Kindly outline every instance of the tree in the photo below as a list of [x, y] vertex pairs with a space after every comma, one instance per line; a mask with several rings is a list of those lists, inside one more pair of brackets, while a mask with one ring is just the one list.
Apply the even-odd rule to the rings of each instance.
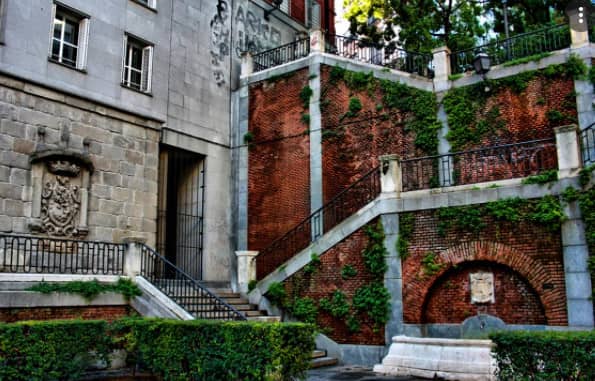
[[[552, 23], [560, 24], [565, 17], [564, 10], [571, 0], [507, 0], [509, 31], [511, 35], [528, 32], [528, 31], [538, 29]], [[486, 8], [492, 13], [494, 22], [493, 27], [493, 31], [498, 34], [505, 35], [503, 11], [504, 13], [504, 5], [502, 0], [489, 0], [486, 4]]]

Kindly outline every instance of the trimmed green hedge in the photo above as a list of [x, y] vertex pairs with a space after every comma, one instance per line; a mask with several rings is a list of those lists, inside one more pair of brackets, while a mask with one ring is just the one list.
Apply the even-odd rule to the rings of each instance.
[[186, 321], [158, 319], [123, 319], [109, 324], [102, 321], [75, 321], [25, 322], [13, 324], [0, 324], [0, 380], [77, 380], [92, 360], [89, 353], [95, 353], [95, 359], [107, 360], [109, 353], [116, 349], [127, 349], [127, 363], [131, 366], [137, 366], [166, 380], [289, 380], [304, 376], [314, 345], [314, 326], [298, 323], [284, 324], [276, 323]]
[[500, 332], [491, 334], [490, 337], [496, 345], [493, 352], [498, 364], [498, 377], [502, 380], [595, 380], [595, 330], [585, 332]]

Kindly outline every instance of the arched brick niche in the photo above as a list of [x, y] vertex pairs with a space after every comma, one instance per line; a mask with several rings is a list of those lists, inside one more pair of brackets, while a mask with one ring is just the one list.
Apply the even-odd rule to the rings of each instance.
[[[501, 284], [505, 287], [517, 287], [515, 291], [495, 291], [495, 298], [507, 296], [506, 292], [511, 292], [520, 296], [531, 290], [535, 298], [526, 295], [526, 300], [542, 306], [545, 317], [543, 324], [554, 325], [567, 325], [566, 301], [564, 280], [557, 266], [544, 266], [541, 261], [505, 244], [488, 241], [470, 241], [437, 252], [436, 262], [442, 265], [435, 274], [429, 275], [425, 274], [422, 266], [405, 266], [403, 274], [403, 293], [404, 319], [406, 323], [421, 324], [429, 317], [423, 308], [438, 308], [432, 304], [433, 293], [445, 293], [444, 289], [449, 287], [447, 282], [452, 275], [451, 283], [459, 277], [465, 276], [465, 269], [471, 269], [477, 264], [486, 272], [485, 264], [493, 273], [496, 281], [507, 274], [514, 274], [514, 279], [508, 279], [507, 284]], [[532, 316], [524, 322], [522, 316], [493, 314], [509, 324], [538, 324], [534, 322], [539, 320], [538, 313], [526, 313], [525, 317]], [[463, 307], [462, 311], [448, 315], [431, 318], [443, 322], [448, 319], [454, 320], [465, 314], [469, 307]], [[447, 301], [452, 304], [459, 303], [457, 299]], [[470, 298], [462, 302], [470, 305]], [[479, 312], [492, 314], [489, 310]], [[470, 309], [466, 314], [473, 313]], [[462, 297], [462, 293], [455, 297]]]
[[[486, 261], [470, 261], [451, 268], [435, 281], [428, 292], [422, 310], [422, 323], [461, 323], [467, 318], [481, 313], [499, 317], [507, 324], [547, 324], [543, 306], [536, 291], [519, 273], [504, 265]], [[493, 279], [493, 300], [483, 303], [472, 303], [471, 280], [472, 274], [490, 274]]]

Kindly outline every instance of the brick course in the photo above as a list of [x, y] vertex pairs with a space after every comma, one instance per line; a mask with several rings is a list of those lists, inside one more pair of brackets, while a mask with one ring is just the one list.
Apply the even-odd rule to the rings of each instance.
[[[455, 270], [462, 266], [488, 266], [496, 271], [510, 277], [505, 283], [499, 283], [505, 287], [516, 285], [511, 291], [496, 291], [496, 304], [487, 309], [507, 323], [528, 324], [543, 320], [536, 303], [540, 303], [545, 315], [545, 323], [549, 325], [567, 325], [566, 302], [561, 240], [560, 232], [553, 233], [546, 228], [529, 222], [509, 223], [499, 223], [483, 217], [488, 227], [477, 234], [461, 232], [451, 227], [443, 238], [438, 233], [437, 225], [438, 221], [433, 210], [414, 212], [414, 231], [409, 247], [410, 256], [403, 261], [403, 293], [404, 319], [406, 323], [424, 323], [424, 305], [433, 306], [433, 311], [425, 317], [438, 322], [460, 323], [464, 318], [465, 311], [472, 313], [477, 310], [471, 303], [461, 284], [453, 296], [460, 299], [447, 299], [447, 303], [456, 305], [457, 312], [439, 311], [445, 301], [439, 300], [446, 292], [443, 285], [450, 280], [452, 284], [460, 276]], [[427, 275], [420, 261], [430, 252], [437, 254], [436, 262], [442, 264], [442, 268], [434, 275]], [[529, 302], [526, 312], [520, 314], [513, 310], [513, 306], [518, 306]], [[530, 293], [535, 293], [539, 299], [531, 298]]]
[[308, 69], [297, 72], [289, 78], [277, 80], [271, 83], [263, 82], [250, 87], [249, 127], [254, 136], [254, 141], [249, 150], [248, 189], [248, 247], [252, 250], [260, 250], [310, 215], [310, 196], [309, 137], [306, 133], [308, 128], [301, 120], [302, 113], [307, 112], [299, 96], [300, 92], [308, 83]]
[[51, 320], [74, 319], [93, 320], [97, 319], [111, 321], [124, 317], [137, 315], [136, 311], [129, 306], [121, 305], [123, 306], [99, 306], [77, 307], [48, 307], [26, 308], [0, 308], [0, 321], [6, 323], [11, 323], [20, 321], [35, 320]]

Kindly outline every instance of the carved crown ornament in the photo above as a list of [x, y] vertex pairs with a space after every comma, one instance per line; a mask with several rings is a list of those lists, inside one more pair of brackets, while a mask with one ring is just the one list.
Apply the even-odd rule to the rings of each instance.
[[38, 133], [40, 138], [35, 152], [31, 155], [30, 160], [32, 167], [31, 173], [32, 179], [32, 209], [29, 221], [29, 227], [32, 232], [41, 233], [56, 237], [75, 238], [88, 234], [87, 216], [90, 181], [90, 176], [94, 170], [93, 163], [88, 153], [88, 141], [83, 142], [84, 150], [68, 149], [69, 133], [65, 128], [62, 132], [60, 147], [54, 148], [46, 147], [44, 143], [45, 130], [41, 127]]

